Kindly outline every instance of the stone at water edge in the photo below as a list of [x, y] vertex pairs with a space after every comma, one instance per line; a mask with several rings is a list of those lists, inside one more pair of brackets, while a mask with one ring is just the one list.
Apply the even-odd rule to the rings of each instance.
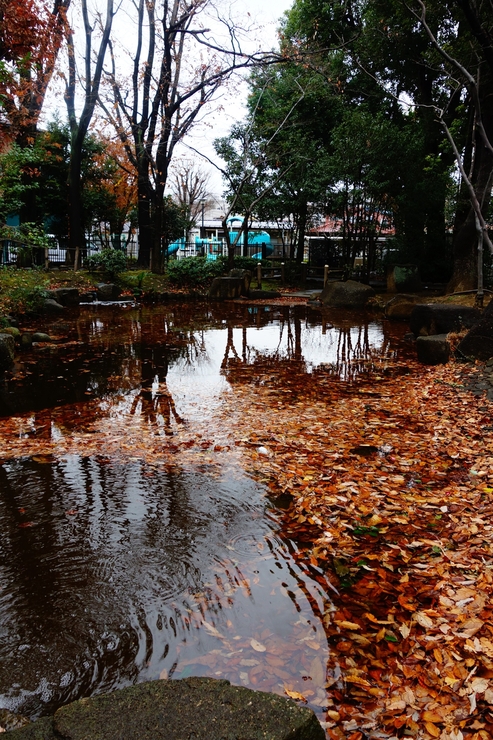
[[429, 336], [421, 336], [417, 338], [416, 345], [418, 360], [421, 364], [431, 365], [446, 364], [449, 360], [451, 352], [450, 344], [446, 334], [437, 334]]
[[[190, 678], [186, 679], [147, 682], [108, 694], [80, 700], [59, 709], [50, 722], [45, 719], [10, 734], [13, 740], [136, 740], [241, 740], [325, 740], [325, 733], [312, 711], [287, 698], [232, 685], [228, 681], [208, 678]], [[38, 732], [36, 728], [39, 722], [43, 723]]]
[[36, 332], [32, 334], [31, 338], [32, 342], [41, 342], [48, 343], [52, 342], [52, 341], [51, 337], [47, 334], [42, 332]]
[[396, 294], [385, 306], [385, 314], [386, 318], [394, 320], [409, 320], [413, 309], [415, 305], [420, 303], [421, 299], [419, 296], [408, 294]]
[[430, 304], [417, 304], [412, 311], [410, 319], [410, 328], [415, 336], [437, 335], [438, 334], [461, 331], [464, 328], [469, 328], [475, 325], [481, 317], [481, 312], [476, 308], [458, 305]]
[[375, 296], [375, 292], [372, 287], [356, 281], [349, 280], [344, 282], [342, 281], [328, 282], [320, 295], [320, 301], [325, 305], [337, 308], [345, 308], [362, 309], [366, 307], [369, 300]]
[[49, 297], [56, 301], [58, 303], [63, 306], [75, 306], [79, 305], [80, 299], [79, 290], [76, 288], [56, 288], [49, 291]]
[[249, 291], [252, 277], [252, 273], [248, 270], [236, 268], [229, 271], [229, 277], [236, 278], [240, 278], [243, 282], [241, 293], [242, 296], [247, 296]]
[[10, 368], [14, 362], [15, 342], [14, 337], [9, 334], [0, 332], [0, 371], [6, 370]]
[[481, 318], [475, 326], [473, 326], [463, 339], [459, 343], [457, 350], [461, 355], [471, 360], [478, 360], [483, 361], [493, 357], [493, 299], [484, 310]]
[[44, 300], [43, 307], [43, 311], [46, 313], [58, 313], [64, 311], [64, 307], [52, 298], [48, 298]]
[[215, 277], [211, 285], [208, 294], [208, 298], [212, 300], [220, 300], [235, 299], [240, 297], [244, 288], [244, 282], [243, 278], [237, 277]]
[[101, 283], [97, 285], [97, 301], [112, 301], [117, 300], [121, 293], [121, 289], [116, 285], [112, 283]]

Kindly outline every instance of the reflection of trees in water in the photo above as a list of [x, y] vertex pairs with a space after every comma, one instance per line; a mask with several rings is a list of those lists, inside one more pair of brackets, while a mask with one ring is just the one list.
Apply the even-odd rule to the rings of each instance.
[[[274, 349], [260, 350], [249, 344], [246, 326], [241, 333], [241, 346], [235, 346], [234, 323], [228, 323], [226, 348], [220, 368], [232, 383], [248, 379], [263, 382], [266, 376], [273, 378], [272, 373], [278, 372], [281, 376], [284, 370], [289, 373], [290, 381], [294, 381], [296, 376], [305, 375], [311, 371], [317, 377], [323, 375], [346, 381], [352, 380], [375, 369], [382, 362], [382, 358], [395, 356], [390, 337], [384, 335], [378, 326], [379, 347], [375, 347], [375, 325], [367, 322], [358, 324], [345, 322], [337, 326], [323, 321], [320, 331], [313, 331], [303, 307], [285, 307], [281, 308], [272, 326], [277, 326], [278, 338]], [[318, 364], [308, 358], [312, 349], [320, 359]], [[317, 342], [315, 349], [306, 345], [312, 340], [315, 334]]]
[[[166, 379], [170, 363], [170, 351], [168, 345], [164, 343], [146, 344], [143, 340], [138, 344], [134, 345], [140, 358], [140, 390], [134, 397], [130, 409], [130, 415], [138, 414], [146, 419], [149, 424], [158, 428], [163, 428], [167, 435], [172, 435], [172, 423], [173, 419], [177, 424], [183, 424], [184, 420], [177, 412], [174, 400], [166, 384]], [[183, 349], [185, 354], [188, 345], [184, 345]]]

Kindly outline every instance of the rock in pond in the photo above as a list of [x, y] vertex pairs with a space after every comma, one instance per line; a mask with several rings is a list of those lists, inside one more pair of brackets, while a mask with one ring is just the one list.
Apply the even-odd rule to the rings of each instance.
[[14, 337], [6, 333], [0, 333], [0, 372], [11, 367], [14, 361], [15, 342]]
[[320, 301], [325, 305], [337, 308], [347, 308], [360, 309], [365, 308], [369, 300], [375, 296], [375, 292], [372, 287], [356, 281], [349, 280], [344, 282], [340, 281], [328, 282], [320, 295]]
[[52, 342], [52, 341], [51, 337], [47, 334], [42, 332], [36, 332], [32, 334], [31, 338], [32, 342]]
[[63, 306], [74, 306], [79, 305], [80, 300], [79, 291], [77, 288], [57, 288], [49, 291], [49, 297], [56, 301], [58, 303]]
[[121, 289], [116, 285], [112, 283], [101, 283], [97, 285], [97, 301], [113, 301], [117, 300], [121, 293]]
[[460, 331], [464, 328], [469, 328], [475, 325], [479, 320], [481, 316], [480, 311], [476, 308], [458, 305], [430, 304], [417, 304], [412, 311], [410, 319], [410, 328], [415, 336], [425, 336]]
[[418, 361], [424, 364], [431, 365], [445, 364], [449, 361], [451, 350], [446, 334], [437, 334], [430, 336], [421, 336], [417, 338], [416, 345]]
[[52, 298], [48, 298], [44, 300], [43, 308], [45, 313], [58, 313], [63, 311], [64, 307]]
[[111, 694], [82, 699], [59, 709], [52, 718], [45, 718], [9, 734], [12, 740], [116, 740], [233, 740], [325, 740], [325, 733], [311, 709], [298, 706], [293, 700], [276, 695], [233, 686], [228, 681], [208, 678], [188, 678], [177, 680], [152, 681], [123, 689]]

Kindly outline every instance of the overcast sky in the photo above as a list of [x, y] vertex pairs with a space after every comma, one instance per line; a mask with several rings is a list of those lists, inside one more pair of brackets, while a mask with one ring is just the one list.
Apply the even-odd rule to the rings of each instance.
[[[185, 157], [191, 154], [186, 145], [188, 143], [217, 163], [221, 164], [215, 153], [213, 146], [214, 139], [226, 135], [235, 121], [240, 120], [244, 117], [246, 110], [244, 106], [247, 94], [247, 85], [237, 88], [231, 93], [224, 91], [219, 99], [216, 108], [212, 105], [204, 112], [204, 123], [197, 126], [177, 153]], [[232, 4], [232, 14], [250, 14], [251, 20], [258, 28], [253, 40], [257, 47], [267, 50], [278, 47], [278, 40], [277, 31], [279, 27], [279, 22], [285, 11], [292, 6], [294, 0], [238, 0]], [[210, 190], [216, 195], [222, 194], [224, 188], [221, 175], [217, 169], [202, 160], [204, 169], [210, 173]], [[179, 157], [174, 164], [179, 165]], [[200, 162], [200, 157], [195, 158]]]

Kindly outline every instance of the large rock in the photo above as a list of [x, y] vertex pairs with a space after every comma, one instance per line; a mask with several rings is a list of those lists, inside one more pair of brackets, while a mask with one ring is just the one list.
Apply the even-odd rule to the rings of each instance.
[[240, 278], [243, 282], [241, 293], [242, 296], [248, 296], [252, 277], [252, 273], [248, 270], [233, 268], [229, 273], [229, 277]]
[[14, 337], [6, 333], [0, 333], [0, 372], [9, 369], [12, 365], [14, 361], [15, 342]]
[[52, 298], [48, 298], [44, 300], [43, 309], [45, 313], [56, 314], [64, 311], [64, 307]]
[[424, 336], [452, 332], [458, 332], [465, 328], [470, 328], [479, 321], [481, 314], [479, 310], [475, 308], [458, 305], [430, 304], [417, 304], [412, 311], [410, 319], [410, 328], [415, 336]]
[[420, 297], [415, 295], [405, 294], [398, 294], [391, 299], [385, 306], [385, 317], [392, 320], [404, 320], [409, 321], [413, 309], [415, 305], [420, 303]]
[[96, 286], [97, 288], [97, 301], [113, 301], [117, 300], [120, 295], [121, 290], [116, 284], [110, 283], [101, 283]]
[[349, 280], [344, 282], [340, 281], [328, 282], [320, 295], [320, 299], [322, 303], [328, 306], [340, 308], [349, 308], [358, 309], [365, 308], [368, 302], [376, 294], [372, 287], [352, 280]]
[[63, 306], [74, 306], [79, 305], [80, 300], [79, 291], [77, 288], [57, 288], [49, 291], [49, 297], [56, 301], [58, 303]]
[[325, 740], [325, 733], [311, 710], [299, 706], [290, 699], [231, 685], [229, 681], [206, 678], [190, 678], [173, 681], [157, 681], [140, 684], [105, 695], [80, 700], [58, 710], [50, 722], [45, 718], [27, 727], [11, 732], [9, 737], [13, 740], [122, 740], [221, 740]]
[[493, 356], [493, 299], [485, 309], [478, 323], [473, 326], [467, 334], [460, 342], [457, 348], [457, 352], [470, 359], [485, 361]]
[[451, 350], [446, 334], [437, 334], [430, 336], [421, 336], [417, 338], [416, 345], [418, 361], [427, 365], [433, 365], [444, 364], [449, 361]]
[[422, 285], [417, 266], [413, 264], [404, 264], [402, 265], [394, 265], [390, 267], [387, 273], [387, 288], [388, 292], [408, 292], [421, 291]]
[[235, 299], [241, 297], [244, 284], [243, 278], [237, 277], [218, 277], [213, 280], [208, 293], [209, 299], [216, 300]]

